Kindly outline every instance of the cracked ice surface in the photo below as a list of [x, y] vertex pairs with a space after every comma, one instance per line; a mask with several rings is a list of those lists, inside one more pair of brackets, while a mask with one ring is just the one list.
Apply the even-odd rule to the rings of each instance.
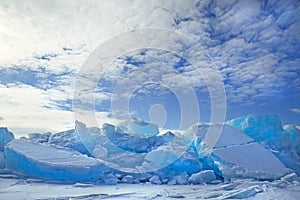
[[150, 200], [175, 199], [250, 199], [264, 199], [297, 200], [300, 195], [300, 191], [299, 180], [294, 179], [291, 183], [284, 180], [279, 180], [274, 182], [262, 181], [256, 181], [252, 179], [233, 179], [230, 183], [203, 185], [163, 185], [141, 184], [122, 184], [113, 186], [109, 185], [75, 184], [62, 185], [62, 184], [45, 183], [38, 180], [30, 179], [25, 180], [21, 179], [2, 178], [3, 174], [0, 174], [0, 196], [4, 199], [41, 199], [45, 200], [64, 199], [117, 199], [121, 200], [128, 199], [135, 200], [146, 199]]

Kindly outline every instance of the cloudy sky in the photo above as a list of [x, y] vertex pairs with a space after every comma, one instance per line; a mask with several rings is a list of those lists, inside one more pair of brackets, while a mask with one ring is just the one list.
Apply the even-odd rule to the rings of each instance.
[[[18, 135], [34, 132], [59, 131], [74, 128], [73, 99], [74, 86], [85, 62], [99, 46], [108, 41], [114, 42], [116, 37], [134, 29], [153, 28], [173, 31], [195, 42], [194, 51], [188, 51], [174, 43], [175, 53], [164, 49], [142, 48], [126, 52], [114, 59], [100, 77], [94, 77], [98, 82], [93, 94], [95, 98], [95, 113], [99, 121], [110, 121], [114, 114], [111, 103], [120, 96], [126, 96], [128, 101], [128, 116], [156, 122], [164, 128], [175, 129], [186, 114], [200, 113], [199, 121], [210, 122], [213, 110], [222, 112], [226, 120], [249, 114], [278, 114], [284, 124], [300, 124], [300, 14], [300, 0], [256, 0], [195, 1], [191, 0], [147, 1], [138, 0], [100, 1], [58, 1], [50, 0], [34, 1], [0, 0], [0, 126], [5, 126]], [[226, 112], [218, 107], [220, 102], [212, 99], [226, 99]], [[196, 95], [197, 106], [186, 106], [189, 112], [183, 113], [182, 106], [191, 105]], [[168, 41], [169, 37], [162, 38], [159, 30], [154, 40]], [[125, 47], [137, 41], [124, 41]], [[180, 51], [187, 51], [186, 56], [182, 56]], [[224, 88], [224, 94], [217, 89]], [[195, 96], [189, 96], [191, 90]], [[141, 40], [140, 36], [135, 40]]]

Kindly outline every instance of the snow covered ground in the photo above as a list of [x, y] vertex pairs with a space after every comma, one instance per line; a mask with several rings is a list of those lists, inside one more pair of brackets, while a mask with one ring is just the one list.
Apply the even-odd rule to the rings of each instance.
[[249, 179], [240, 179], [232, 180], [231, 183], [225, 183], [202, 185], [163, 185], [141, 184], [129, 184], [107, 185], [78, 184], [65, 184], [45, 183], [32, 179], [15, 179], [13, 175], [2, 174], [0, 180], [0, 199], [7, 200], [31, 200], [35, 199], [46, 200], [50, 199], [54, 200], [85, 199], [93, 200], [100, 199], [149, 199], [147, 200], [154, 199], [239, 199], [243, 198], [254, 199], [278, 199], [282, 200], [293, 199], [298, 200], [300, 196], [300, 185], [295, 183], [294, 184], [281, 180], [273, 182], [261, 181], [257, 181]]

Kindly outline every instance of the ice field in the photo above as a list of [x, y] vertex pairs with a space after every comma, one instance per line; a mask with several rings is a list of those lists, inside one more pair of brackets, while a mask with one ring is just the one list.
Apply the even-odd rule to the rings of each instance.
[[[1, 128], [1, 198], [10, 199], [18, 198], [31, 199], [59, 199], [78, 198], [95, 199], [112, 198], [121, 199], [128, 198], [145, 199], [181, 198], [202, 199], [213, 198], [218, 199], [263, 198], [281, 197], [287, 199], [296, 197], [300, 195], [299, 163], [300, 147], [300, 132], [297, 126], [289, 125], [282, 126], [279, 118], [274, 115], [250, 115], [231, 120], [223, 124], [206, 124], [198, 123], [183, 132], [169, 131], [161, 133], [156, 125], [136, 120], [127, 121], [118, 125], [104, 124], [102, 128], [88, 127], [80, 122], [76, 122], [76, 129], [58, 133], [32, 134], [15, 140], [13, 134], [6, 128]], [[209, 129], [213, 134], [217, 129], [221, 131], [212, 149], [205, 139]], [[179, 154], [183, 148], [184, 152]]]

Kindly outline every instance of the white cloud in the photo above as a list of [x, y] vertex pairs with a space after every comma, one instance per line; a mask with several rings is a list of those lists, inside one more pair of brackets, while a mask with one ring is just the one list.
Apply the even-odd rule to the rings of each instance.
[[6, 126], [18, 135], [24, 135], [29, 132], [54, 131], [58, 131], [63, 130], [74, 127], [73, 122], [73, 113], [69, 111], [66, 111], [55, 108], [49, 109], [44, 106], [49, 106], [50, 102], [49, 97], [50, 93], [27, 85], [21, 84], [19, 85], [11, 85], [7, 86], [3, 85], [0, 85], [0, 97], [1, 95], [0, 104], [1, 115], [4, 119], [0, 122], [2, 126]]
[[[300, 94], [299, 57], [299, 34], [300, 19], [297, 14], [300, 9], [300, 5], [292, 1], [287, 3], [280, 1], [276, 5], [269, 2], [251, 1], [161, 1], [126, 0], [116, 1], [49, 1], [31, 1], [21, 2], [12, 0], [0, 2], [0, 69], [12, 68], [36, 71], [39, 84], [31, 86], [16, 82], [4, 83], [0, 79], [1, 87], [1, 124], [11, 127], [19, 133], [28, 130], [37, 130], [39, 126], [47, 130], [60, 130], [73, 125], [72, 111], [66, 111], [60, 108], [59, 102], [69, 101], [73, 96], [74, 82], [79, 69], [88, 56], [100, 43], [124, 31], [136, 28], [151, 27], [171, 28], [197, 41], [201, 47], [189, 56], [197, 59], [201, 72], [201, 67], [216, 66], [225, 81], [226, 93], [229, 101], [236, 102], [250, 103], [257, 102], [261, 99], [275, 95], [288, 86], [295, 93]], [[149, 64], [146, 76], [166, 81], [170, 87], [177, 88], [182, 87], [181, 83], [172, 74], [169, 68], [159, 65], [163, 64], [173, 66], [179, 59], [170, 54], [150, 53], [146, 57], [132, 53], [133, 58]], [[183, 74], [189, 83], [200, 88], [205, 86], [205, 78], [212, 82], [214, 77], [209, 74], [200, 77], [198, 71], [192, 66], [185, 66]], [[124, 63], [124, 59], [118, 59], [105, 77], [114, 83], [119, 80]], [[97, 100], [109, 100], [110, 92], [103, 92], [95, 95]], [[82, 86], [90, 89], [90, 81], [100, 77], [90, 76]], [[47, 54], [57, 55], [48, 60], [38, 59]], [[146, 78], [141, 75], [132, 78], [139, 82]], [[52, 75], [60, 76], [55, 80], [48, 79]], [[107, 113], [103, 113], [102, 117], [108, 121]], [[72, 48], [64, 51], [63, 47]], [[133, 64], [128, 66], [134, 68]], [[60, 116], [63, 120], [56, 118]]]
[[81, 0], [77, 1], [54, 1], [50, 0], [40, 1], [30, 0], [32, 1], [21, 2], [12, 0], [10, 1], [1, 2], [0, 7], [0, 25], [1, 29], [0, 36], [0, 51], [3, 60], [14, 60], [23, 57], [31, 56], [33, 52], [58, 51], [62, 45], [67, 45], [72, 47], [84, 44], [88, 45], [90, 49], [96, 48], [100, 43], [109, 38], [124, 31], [136, 28], [149, 27], [147, 26], [158, 27], [171, 28], [173, 23], [173, 16], [167, 11], [175, 4], [179, 4], [174, 1], [170, 2], [167, 9], [160, 6], [163, 1], [151, 2], [126, 0], [116, 1], [85, 1]]
[[290, 109], [291, 111], [296, 113], [299, 114], [300, 114], [300, 109], [298, 108], [294, 108]]

